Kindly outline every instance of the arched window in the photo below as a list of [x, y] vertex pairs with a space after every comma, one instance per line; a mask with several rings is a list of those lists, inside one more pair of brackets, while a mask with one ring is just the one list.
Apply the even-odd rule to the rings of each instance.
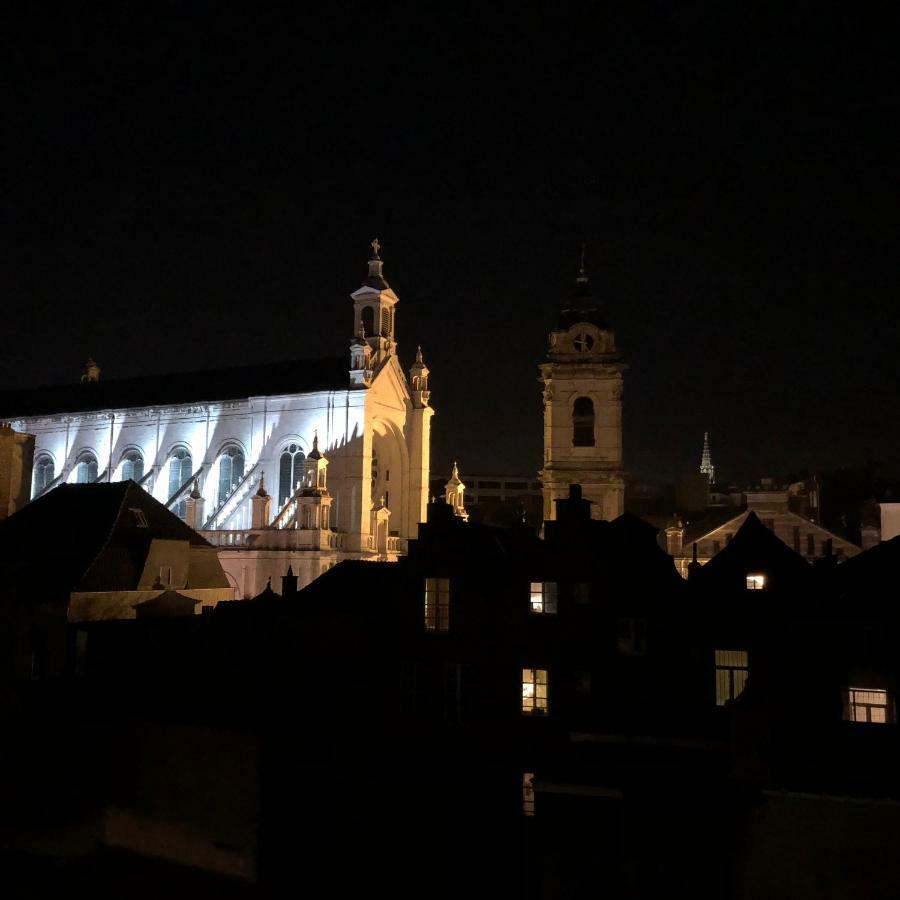
[[48, 454], [43, 454], [38, 456], [34, 464], [33, 475], [33, 492], [32, 496], [36, 497], [44, 491], [55, 478], [55, 468], [53, 460]]
[[367, 306], [361, 310], [361, 319], [365, 334], [368, 338], [375, 334], [375, 313], [373, 307]]
[[121, 481], [132, 480], [139, 483], [144, 474], [144, 461], [142, 455], [137, 451], [130, 451], [124, 455], [121, 465]]
[[[169, 473], [168, 481], [169, 485], [168, 493], [170, 498], [189, 480], [192, 474], [192, 458], [189, 452], [182, 447], [173, 452], [168, 461]], [[184, 518], [186, 511], [186, 497], [182, 497], [172, 510], [180, 517]]]
[[91, 453], [85, 453], [80, 458], [77, 464], [76, 482], [79, 484], [86, 484], [96, 482], [98, 474], [98, 465], [96, 457]]
[[572, 418], [573, 428], [573, 447], [591, 447], [595, 445], [594, 434], [594, 406], [592, 400], [586, 397], [579, 397], [574, 401]]
[[284, 506], [285, 502], [292, 496], [298, 485], [304, 479], [304, 469], [305, 455], [297, 444], [293, 443], [283, 449], [280, 459], [279, 468], [279, 507]]
[[218, 502], [220, 506], [224, 502], [228, 495], [241, 480], [244, 475], [245, 458], [240, 448], [235, 446], [230, 446], [223, 451], [218, 460], [219, 469], [218, 488]]

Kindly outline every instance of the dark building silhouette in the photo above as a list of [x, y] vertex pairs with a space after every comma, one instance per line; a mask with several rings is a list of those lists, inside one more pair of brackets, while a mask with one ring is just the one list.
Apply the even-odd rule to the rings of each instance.
[[575, 484], [540, 539], [523, 524], [502, 529], [465, 521], [443, 502], [433, 502], [407, 557], [397, 563], [343, 562], [298, 593], [292, 571], [251, 601], [222, 603], [197, 616], [178, 591], [160, 592], [136, 619], [79, 623], [86, 635], [79, 661], [58, 678], [19, 686], [12, 726], [28, 746], [55, 746], [64, 734], [70, 766], [48, 775], [45, 757], [17, 753], [7, 791], [17, 865], [24, 845], [64, 861], [60, 835], [78, 835], [103, 873], [126, 859], [162, 859], [186, 881], [196, 869], [245, 889], [338, 897], [376, 889], [397, 896], [610, 897], [835, 897], [896, 890], [900, 871], [892, 851], [900, 807], [895, 699], [898, 634], [893, 588], [900, 542], [890, 541], [840, 564], [833, 555], [811, 565], [750, 514], [724, 550], [684, 580], [658, 542], [656, 529], [628, 513], [611, 522], [595, 520]]

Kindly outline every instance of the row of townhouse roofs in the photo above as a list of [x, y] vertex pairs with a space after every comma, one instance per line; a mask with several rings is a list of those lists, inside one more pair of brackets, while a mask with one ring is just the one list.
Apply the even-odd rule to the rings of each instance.
[[[407, 557], [393, 563], [350, 561], [339, 564], [299, 592], [293, 572], [252, 600], [232, 603], [211, 546], [134, 483], [61, 487], [0, 524], [7, 712], [18, 758], [6, 771], [7, 817], [29, 815], [28, 850], [58, 857], [77, 832], [84, 846], [157, 858], [256, 886], [300, 885], [337, 897], [361, 889], [375, 871], [401, 897], [427, 886], [434, 896], [464, 896], [491, 883], [499, 896], [560, 897], [603, 890], [610, 896], [649, 897], [672, 885], [700, 897], [765, 897], [853, 895], [877, 883], [896, 894], [900, 876], [893, 838], [900, 826], [900, 744], [896, 708], [900, 631], [895, 585], [900, 572], [900, 537], [841, 560], [832, 552], [811, 563], [751, 512], [707, 564], [689, 564], [686, 581], [658, 542], [658, 529], [628, 513], [611, 522], [594, 520], [576, 485], [540, 538], [526, 526], [503, 528], [467, 523], [445, 502], [433, 502]], [[47, 766], [46, 745], [65, 740], [66, 770]], [[441, 847], [441, 877], [434, 872], [435, 847]]]

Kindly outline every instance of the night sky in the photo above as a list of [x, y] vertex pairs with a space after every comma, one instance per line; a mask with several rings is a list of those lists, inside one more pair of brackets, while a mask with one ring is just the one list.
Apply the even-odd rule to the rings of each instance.
[[684, 467], [698, 468], [703, 430], [711, 430], [714, 461], [722, 477], [739, 480], [877, 461], [900, 472], [898, 385], [900, 80], [893, 23], [832, 18], [827, 3], [761, 13], [745, 4], [662, 4], [607, 13], [598, 6], [510, 4], [487, 14], [480, 4], [329, 5], [326, 13], [261, 12], [255, 3], [236, 16], [212, 5], [159, 3], [112, 13], [64, 12], [12, 24], [7, 92], [0, 290], [5, 310], [0, 378], [4, 387], [74, 381], [91, 354], [109, 378], [344, 353], [353, 331], [350, 292], [361, 284], [370, 240], [380, 238], [387, 279], [399, 295], [398, 338], [405, 368], [420, 342], [433, 373], [433, 468], [466, 470], [534, 473], [541, 464], [541, 406], [537, 370], [564, 291], [574, 276], [582, 240], [595, 292], [606, 300], [626, 360], [625, 465], [636, 478], [671, 479]]

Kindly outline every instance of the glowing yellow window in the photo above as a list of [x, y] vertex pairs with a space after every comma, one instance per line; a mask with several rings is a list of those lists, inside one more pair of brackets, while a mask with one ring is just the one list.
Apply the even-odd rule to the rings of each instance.
[[522, 670], [522, 713], [528, 715], [545, 715], [549, 712], [548, 691], [548, 670], [527, 668]]
[[739, 696], [743, 692], [748, 676], [748, 655], [746, 651], [738, 650], [715, 650], [716, 698], [717, 705], [723, 705]]
[[530, 589], [530, 595], [531, 611], [535, 613], [554, 614], [557, 612], [557, 584], [554, 582], [531, 582]]
[[534, 773], [527, 772], [522, 775], [522, 805], [523, 815], [527, 817], [533, 817], [535, 814], [535, 804]]
[[857, 722], [865, 722], [883, 724], [891, 721], [889, 699], [887, 690], [866, 688], [852, 688], [847, 688], [845, 703], [845, 720]]
[[748, 574], [746, 577], [746, 590], [764, 590], [766, 586], [766, 576], [763, 574]]
[[449, 596], [450, 592], [449, 579], [445, 578], [425, 578], [424, 610], [424, 622], [426, 631], [437, 632], [447, 632], [449, 628]]

